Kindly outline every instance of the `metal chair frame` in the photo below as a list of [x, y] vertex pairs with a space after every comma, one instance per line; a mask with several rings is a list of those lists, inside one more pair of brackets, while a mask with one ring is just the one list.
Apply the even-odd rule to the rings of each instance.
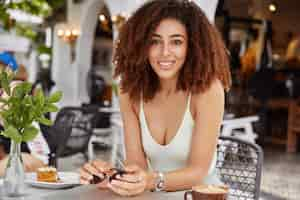
[[261, 178], [263, 159], [263, 152], [260, 146], [256, 144], [245, 141], [241, 139], [228, 136], [220, 136], [219, 138], [217, 150], [217, 158], [216, 167], [222, 182], [230, 187], [228, 199], [241, 200], [259, 200], [260, 190]]
[[[51, 151], [49, 160], [49, 164], [52, 165], [57, 166], [57, 158], [73, 155], [77, 153], [83, 153], [87, 160], [87, 151], [88, 143], [92, 134], [92, 125], [95, 114], [84, 109], [80, 107], [63, 107], [59, 112], [56, 117], [54, 124], [49, 130], [48, 135], [46, 138], [48, 142]], [[80, 142], [79, 140], [81, 137], [83, 144], [72, 144], [75, 142]]]

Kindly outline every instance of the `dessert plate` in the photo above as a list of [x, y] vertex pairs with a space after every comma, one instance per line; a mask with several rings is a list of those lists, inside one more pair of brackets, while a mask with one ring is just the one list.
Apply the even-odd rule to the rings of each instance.
[[59, 178], [58, 182], [47, 182], [37, 181], [37, 174], [35, 173], [26, 173], [25, 183], [34, 187], [44, 188], [53, 189], [60, 189], [72, 187], [80, 185], [80, 176], [78, 173], [72, 172], [58, 172], [58, 176]]

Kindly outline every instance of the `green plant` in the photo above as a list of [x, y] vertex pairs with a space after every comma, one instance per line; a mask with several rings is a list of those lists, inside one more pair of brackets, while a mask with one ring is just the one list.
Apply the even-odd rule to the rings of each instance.
[[0, 134], [11, 139], [18, 143], [22, 142], [22, 141], [26, 142], [32, 140], [38, 133], [38, 129], [33, 126], [33, 122], [38, 122], [48, 126], [52, 125], [52, 121], [44, 117], [45, 114], [49, 112], [57, 112], [58, 108], [54, 104], [60, 100], [62, 96], [62, 92], [54, 92], [50, 97], [45, 97], [41, 89], [38, 89], [34, 95], [31, 94], [32, 84], [28, 82], [22, 82], [13, 87], [11, 83], [15, 74], [15, 72], [4, 70], [0, 70], [0, 86], [5, 92], [7, 94], [7, 98], [3, 97], [3, 94], [0, 98], [0, 102], [1, 104], [0, 109], [0, 113], [1, 119], [3, 123], [4, 129]]
[[19, 22], [12, 19], [8, 11], [11, 10], [18, 10], [28, 14], [41, 17], [45, 20], [56, 13], [54, 12], [61, 7], [66, 3], [66, 0], [29, 0], [7, 1], [0, 1], [0, 26], [2, 26], [4, 30], [8, 31], [11, 29], [16, 28], [17, 34], [21, 36], [26, 37], [36, 43], [37, 35], [40, 33], [36, 30], [36, 26], [31, 24]]
[[45, 46], [47, 45], [41, 44], [43, 45], [40, 45], [37, 47], [37, 51], [39, 55], [44, 54], [48, 54], [50, 57], [52, 53], [52, 48]]

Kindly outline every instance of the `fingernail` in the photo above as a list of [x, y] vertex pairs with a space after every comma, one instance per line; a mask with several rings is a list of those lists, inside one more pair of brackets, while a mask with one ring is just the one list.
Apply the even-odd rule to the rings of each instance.
[[104, 174], [102, 173], [97, 173], [97, 176], [103, 179], [104, 178]]

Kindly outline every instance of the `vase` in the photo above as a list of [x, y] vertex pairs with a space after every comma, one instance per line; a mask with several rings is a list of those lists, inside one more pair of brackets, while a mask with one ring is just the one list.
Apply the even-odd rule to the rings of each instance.
[[21, 143], [18, 143], [12, 140], [11, 141], [10, 151], [7, 164], [3, 180], [3, 191], [5, 196], [14, 197], [23, 196], [25, 192], [25, 182], [24, 184], [25, 179], [25, 175], [22, 158], [21, 153]]

